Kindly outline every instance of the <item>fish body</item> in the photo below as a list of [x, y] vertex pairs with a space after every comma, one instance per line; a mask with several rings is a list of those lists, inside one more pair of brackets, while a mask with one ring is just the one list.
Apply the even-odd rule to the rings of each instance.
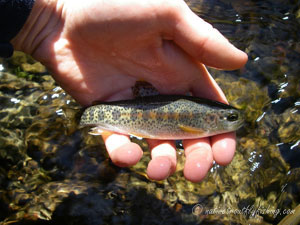
[[106, 102], [87, 108], [81, 117], [80, 126], [91, 126], [96, 127], [92, 130], [94, 134], [101, 133], [101, 131], [108, 131], [132, 135], [145, 138], [178, 140], [205, 137], [227, 132], [234, 131], [241, 127], [243, 123], [243, 118], [241, 112], [234, 107], [218, 102], [191, 96], [169, 95], [156, 95], [152, 96], [140, 97], [135, 99], [110, 102]]

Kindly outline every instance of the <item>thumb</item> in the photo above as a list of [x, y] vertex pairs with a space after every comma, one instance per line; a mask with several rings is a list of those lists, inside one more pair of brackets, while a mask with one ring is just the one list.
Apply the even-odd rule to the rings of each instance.
[[237, 69], [241, 67], [246, 63], [248, 58], [246, 54], [232, 45], [218, 30], [214, 28], [208, 23], [203, 20], [190, 10], [188, 6], [177, 9], [177, 13], [173, 14], [175, 16], [175, 20], [173, 17], [173, 32], [172, 30], [173, 37], [172, 37], [176, 44], [186, 51], [186, 52], [197, 60], [204, 64], [208, 66], [217, 68], [230, 70]]

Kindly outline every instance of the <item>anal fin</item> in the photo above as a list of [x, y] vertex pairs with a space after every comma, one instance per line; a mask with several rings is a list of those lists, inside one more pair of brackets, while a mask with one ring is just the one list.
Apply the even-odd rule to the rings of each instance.
[[133, 136], [139, 139], [142, 138], [153, 139], [156, 138], [150, 135], [142, 135], [137, 133], [131, 132], [130, 131], [129, 135]]
[[95, 127], [91, 128], [91, 129], [88, 133], [91, 135], [107, 135], [111, 134], [111, 132], [104, 130], [100, 129], [102, 128], [96, 127]]

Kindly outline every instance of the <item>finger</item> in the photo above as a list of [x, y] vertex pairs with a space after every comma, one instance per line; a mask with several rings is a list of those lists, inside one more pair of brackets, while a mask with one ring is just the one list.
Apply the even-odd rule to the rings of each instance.
[[236, 137], [235, 132], [229, 132], [231, 133], [227, 133], [218, 135], [211, 137], [211, 141], [212, 147], [213, 157], [216, 162], [221, 165], [225, 165], [229, 164], [232, 160], [233, 159], [236, 147]]
[[189, 9], [187, 5], [179, 4], [181, 5], [174, 8], [173, 18], [170, 18], [169, 25], [170, 28], [173, 29], [171, 34], [174, 41], [188, 53], [201, 62], [208, 66], [217, 68], [226, 69], [237, 69], [241, 67], [246, 63], [247, 59], [247, 55], [240, 50], [234, 47], [218, 30], [214, 29], [211, 25], [200, 18], [194, 13]]
[[148, 139], [147, 141], [150, 149], [151, 151], [151, 161], [149, 162], [147, 170], [147, 174], [150, 179], [157, 180], [161, 180], [165, 179], [176, 171], [176, 148], [174, 142], [175, 141], [166, 141], [152, 140]]
[[194, 96], [198, 96], [209, 99], [221, 102], [227, 104], [228, 104], [228, 102], [225, 95], [221, 89], [203, 64], [199, 64], [199, 68], [201, 71], [201, 81], [192, 83], [192, 87], [191, 90]]
[[199, 182], [204, 179], [207, 173], [211, 167], [213, 162], [213, 157], [209, 138], [203, 138], [201, 139], [183, 140], [183, 144], [185, 151], [186, 160], [184, 168], [184, 175], [187, 180], [194, 182]]
[[123, 167], [131, 166], [136, 164], [141, 158], [143, 154], [143, 152], [139, 145], [136, 144], [131, 142], [128, 136], [120, 134], [111, 133], [105, 132], [102, 136], [103, 139], [107, 150], [110, 157], [113, 163], [118, 166]]

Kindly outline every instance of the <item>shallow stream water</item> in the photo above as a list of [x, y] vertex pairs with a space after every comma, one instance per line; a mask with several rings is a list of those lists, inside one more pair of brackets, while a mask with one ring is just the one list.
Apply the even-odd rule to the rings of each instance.
[[279, 0], [267, 1], [188, 0], [188, 5], [201, 17], [211, 23], [233, 43], [248, 54], [250, 60], [245, 67], [237, 71], [224, 72], [211, 69], [210, 71], [224, 91], [230, 103], [246, 113], [246, 125], [237, 132], [237, 151], [231, 164], [225, 167], [215, 164], [203, 182], [194, 184], [185, 180], [182, 173], [184, 159], [183, 150], [178, 149], [178, 165], [176, 173], [165, 181], [159, 182], [149, 181], [145, 175], [146, 165], [150, 158], [146, 145], [143, 141], [135, 140], [145, 149], [142, 161], [132, 168], [121, 169], [111, 164], [105, 152], [103, 144], [98, 137], [88, 135], [85, 129], [81, 130], [77, 129], [80, 106], [56, 84], [43, 66], [24, 54], [16, 52], [12, 58], [7, 60], [0, 60], [0, 224], [80, 224], [84, 225], [105, 224], [276, 224], [286, 216], [293, 213], [300, 201], [300, 64], [300, 2]]

